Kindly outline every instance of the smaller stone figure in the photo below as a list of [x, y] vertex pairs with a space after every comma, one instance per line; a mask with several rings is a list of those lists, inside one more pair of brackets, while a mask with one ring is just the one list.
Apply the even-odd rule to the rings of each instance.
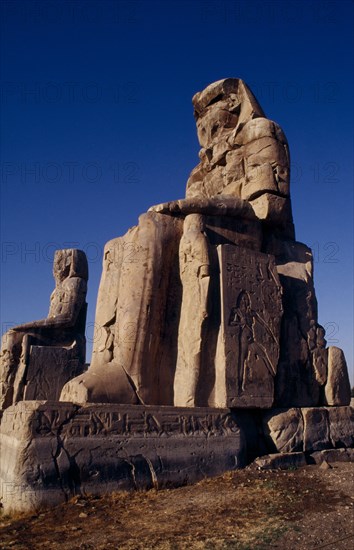
[[190, 214], [185, 218], [184, 229], [179, 248], [180, 274], [183, 289], [183, 293], [178, 338], [178, 350], [176, 370], [174, 385], [174, 405], [179, 406], [196, 406], [196, 392], [201, 368], [205, 321], [208, 315], [208, 293], [210, 281], [210, 261], [208, 247], [208, 241], [204, 231], [203, 217], [198, 214]]
[[[73, 377], [83, 370], [85, 362], [85, 326], [87, 305], [85, 301], [87, 289], [88, 268], [86, 255], [81, 250], [73, 249], [57, 250], [54, 257], [53, 274], [57, 285], [52, 293], [48, 317], [38, 321], [34, 321], [16, 326], [3, 335], [0, 359], [0, 411], [16, 402], [25, 399], [25, 390], [30, 376], [29, 371], [29, 364], [36, 380], [36, 387], [42, 384], [42, 390], [39, 395], [33, 394], [33, 386], [29, 399], [53, 398], [53, 376], [59, 384], [58, 376], [64, 376], [63, 386], [72, 373]], [[62, 365], [63, 361], [68, 360], [71, 365]], [[55, 396], [62, 389], [56, 387]], [[31, 355], [33, 348], [37, 350], [32, 358]], [[47, 391], [43, 390], [43, 380], [45, 383]]]
[[261, 359], [272, 377], [276, 375], [276, 363], [274, 366], [267, 353], [266, 347], [257, 339], [256, 332], [261, 332], [255, 328], [260, 327], [263, 338], [263, 343], [266, 343], [265, 333], [270, 337], [273, 342], [273, 346], [278, 347], [278, 342], [265, 322], [258, 313], [252, 310], [250, 297], [248, 291], [242, 291], [238, 297], [236, 307], [232, 308], [229, 322], [229, 326], [234, 326], [239, 328], [238, 337], [238, 371], [239, 375], [238, 379], [239, 389], [240, 392], [245, 390], [246, 380], [247, 362], [255, 357]]

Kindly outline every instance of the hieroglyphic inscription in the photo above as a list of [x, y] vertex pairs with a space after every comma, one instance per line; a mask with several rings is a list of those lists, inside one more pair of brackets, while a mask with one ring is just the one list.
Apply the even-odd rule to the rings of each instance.
[[[169, 411], [154, 408], [117, 406], [117, 407], [94, 406], [92, 407], [79, 409], [75, 415], [66, 423], [63, 429], [68, 436], [73, 437], [116, 436], [133, 438], [160, 437], [219, 436], [223, 436], [238, 432], [239, 428], [235, 421], [227, 411], [213, 412], [193, 412], [187, 409], [177, 409], [171, 407]], [[37, 434], [44, 436], [52, 433], [57, 425], [57, 415], [51, 414], [47, 411], [40, 411], [37, 421]]]
[[13, 434], [14, 438], [21, 437], [24, 429], [30, 429], [33, 437], [44, 435], [56, 435], [63, 425], [67, 423], [75, 414], [79, 407], [71, 403], [64, 403], [56, 402], [54, 407], [53, 402], [37, 401], [20, 401], [15, 405], [8, 408], [1, 421], [1, 428]]
[[273, 379], [276, 373], [279, 354], [280, 325], [282, 312], [281, 289], [273, 256], [232, 245], [223, 245], [218, 247], [220, 259], [221, 275], [223, 341], [225, 346], [227, 401], [229, 406], [271, 406], [273, 399]]

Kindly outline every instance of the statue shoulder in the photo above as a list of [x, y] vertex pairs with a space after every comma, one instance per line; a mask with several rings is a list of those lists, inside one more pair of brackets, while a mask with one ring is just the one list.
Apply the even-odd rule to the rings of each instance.
[[282, 143], [287, 145], [287, 140], [285, 135], [281, 127], [275, 122], [263, 117], [259, 117], [251, 120], [246, 123], [240, 131], [236, 134], [235, 139], [235, 143], [239, 145], [244, 145], [255, 140], [260, 139], [266, 137], [270, 137]]

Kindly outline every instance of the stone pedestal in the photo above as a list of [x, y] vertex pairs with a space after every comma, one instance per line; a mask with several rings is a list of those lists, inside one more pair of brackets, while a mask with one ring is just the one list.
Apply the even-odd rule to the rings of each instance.
[[170, 487], [195, 482], [207, 476], [214, 476], [245, 465], [245, 446], [241, 431], [230, 412], [224, 409], [139, 406], [104, 404], [90, 404], [80, 407], [71, 403], [28, 401], [9, 407], [4, 413], [1, 425], [1, 463], [0, 473], [3, 511], [32, 511], [41, 507], [51, 506], [67, 500], [77, 494], [102, 494], [118, 490], [148, 489], [154, 487]]

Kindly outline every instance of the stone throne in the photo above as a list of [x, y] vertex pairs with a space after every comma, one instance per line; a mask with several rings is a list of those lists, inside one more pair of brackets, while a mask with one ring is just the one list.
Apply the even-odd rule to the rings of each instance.
[[325, 349], [324, 331], [317, 321], [317, 306], [313, 282], [312, 255], [309, 248], [295, 240], [290, 197], [290, 164], [288, 144], [282, 129], [267, 118], [246, 84], [241, 79], [226, 79], [213, 83], [192, 98], [200, 146], [200, 162], [192, 172], [187, 183], [186, 198], [155, 206], [139, 218], [139, 225], [129, 230], [125, 236], [111, 241], [105, 247], [102, 273], [96, 312], [96, 333], [91, 366], [87, 372], [65, 385], [60, 399], [79, 403], [102, 402], [129, 404], [260, 408], [349, 404], [349, 383], [344, 357], [338, 348]]
[[83, 251], [75, 249], [65, 249], [54, 252], [53, 274], [56, 286], [51, 296], [48, 317], [42, 320], [27, 323], [14, 327], [3, 336], [0, 360], [0, 380], [1, 386], [0, 399], [0, 409], [4, 409], [17, 402], [38, 399], [59, 399], [61, 389], [67, 381], [83, 372], [85, 365], [85, 353], [86, 349], [85, 328], [87, 307], [86, 298], [88, 274], [87, 258]]

